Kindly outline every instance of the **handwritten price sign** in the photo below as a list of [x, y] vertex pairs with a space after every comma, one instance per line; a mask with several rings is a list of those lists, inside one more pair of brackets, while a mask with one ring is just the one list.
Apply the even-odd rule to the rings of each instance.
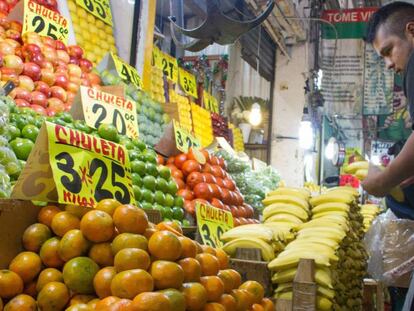
[[204, 245], [208, 245], [215, 248], [223, 246], [223, 242], [221, 240], [221, 235], [232, 228], [234, 227], [233, 221], [233, 217], [231, 213], [214, 207], [209, 205], [202, 204], [197, 201], [196, 208], [196, 216], [198, 229], [202, 239]]
[[76, 3], [96, 17], [100, 19], [106, 23], [111, 26], [113, 25], [112, 20], [112, 16], [110, 6], [110, 1], [108, 0], [76, 0]]
[[89, 207], [93, 207], [100, 201], [107, 198], [115, 199], [123, 204], [130, 204], [135, 202], [132, 190], [132, 185], [130, 163], [126, 149], [120, 145], [82, 132], [58, 125], [50, 123], [46, 123], [49, 142], [49, 160], [53, 173], [53, 178], [55, 182], [59, 202], [66, 204], [78, 204]]
[[203, 99], [204, 107], [211, 112], [219, 113], [219, 106], [216, 98], [206, 91], [204, 89], [203, 94]]
[[138, 124], [136, 118], [136, 103], [132, 101], [107, 93], [91, 88], [81, 87], [81, 96], [84, 118], [88, 126], [95, 128], [98, 128], [102, 123], [113, 124], [121, 135], [126, 135], [132, 138], [138, 138]]
[[142, 89], [142, 81], [136, 69], [122, 60], [122, 59], [113, 53], [111, 53], [112, 57], [114, 61], [117, 73], [119, 74], [122, 79], [131, 83], [135, 85], [137, 88]]
[[173, 124], [174, 128], [175, 138], [177, 149], [185, 153], [191, 148], [200, 148], [201, 144], [199, 140], [182, 128], [180, 126], [175, 120], [173, 120]]
[[182, 89], [189, 95], [195, 98], [198, 98], [197, 87], [196, 77], [192, 74], [181, 68], [179, 68], [179, 82]]
[[164, 75], [166, 75], [168, 79], [175, 83], [178, 81], [178, 63], [177, 59], [161, 51], [156, 47], [154, 47], [153, 56], [154, 60], [154, 64], [155, 66], [163, 71]]
[[58, 13], [48, 9], [30, 0], [24, 0], [24, 8], [23, 29], [22, 33], [31, 32], [35, 32], [42, 36], [46, 36], [50, 37], [55, 40], [61, 40], [66, 46], [68, 42], [69, 30], [68, 20]]

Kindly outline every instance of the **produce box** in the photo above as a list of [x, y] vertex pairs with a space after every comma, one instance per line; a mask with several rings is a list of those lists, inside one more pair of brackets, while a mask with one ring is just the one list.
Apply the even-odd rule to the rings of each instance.
[[6, 199], [0, 199], [0, 236], [2, 237], [0, 240], [0, 270], [8, 267], [10, 261], [16, 256], [18, 252], [22, 251], [22, 245], [21, 241], [23, 233], [27, 227], [36, 222], [38, 211], [39, 213], [40, 207], [35, 206], [29, 201], [12, 200]]

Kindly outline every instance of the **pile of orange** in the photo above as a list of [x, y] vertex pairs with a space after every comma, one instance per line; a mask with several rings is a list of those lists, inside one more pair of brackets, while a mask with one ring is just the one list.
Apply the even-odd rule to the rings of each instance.
[[0, 271], [0, 311], [24, 311], [28, 310], [57, 311], [63, 310], [74, 311], [186, 311], [249, 311], [270, 311], [275, 309], [273, 303], [264, 297], [264, 289], [260, 283], [253, 281], [242, 282], [240, 274], [236, 271], [228, 268], [228, 256], [221, 250], [201, 245], [183, 235], [180, 227], [173, 223], [161, 223], [156, 226], [149, 222], [144, 211], [132, 205], [122, 205], [114, 200], [108, 199], [100, 202], [94, 210], [79, 207], [67, 206], [63, 211], [54, 205], [42, 208], [38, 216], [38, 222], [28, 227], [23, 235], [23, 244], [25, 251], [20, 253], [10, 262], [9, 269]]

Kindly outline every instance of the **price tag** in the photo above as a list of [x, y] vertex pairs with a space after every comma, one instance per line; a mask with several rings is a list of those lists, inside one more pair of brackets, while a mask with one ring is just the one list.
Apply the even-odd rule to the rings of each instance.
[[107, 24], [111, 26], [113, 25], [110, 5], [110, 1], [108, 0], [76, 0], [76, 4], [80, 6], [89, 12], [96, 17], [100, 19], [106, 23]]
[[198, 98], [197, 87], [196, 77], [192, 74], [181, 68], [179, 68], [179, 82], [182, 89], [189, 95], [195, 97], [193, 98]]
[[81, 96], [84, 118], [88, 126], [97, 129], [102, 123], [113, 124], [121, 135], [126, 135], [133, 139], [138, 137], [138, 124], [136, 118], [136, 103], [127, 99], [120, 97], [91, 88], [83, 87], [81, 85]]
[[46, 122], [49, 148], [49, 160], [52, 170], [58, 196], [58, 202], [66, 204], [77, 204], [89, 207], [93, 207], [99, 202], [104, 199], [110, 198], [115, 199], [123, 204], [131, 204], [135, 203], [132, 188], [132, 184], [130, 164], [127, 150], [121, 145], [69, 128]]
[[131, 83], [135, 85], [137, 88], [142, 89], [142, 81], [136, 69], [122, 60], [122, 59], [113, 53], [111, 53], [112, 57], [114, 61], [117, 73], [119, 74], [122, 79]]
[[209, 205], [202, 204], [198, 202], [196, 204], [196, 216], [198, 229], [204, 245], [208, 245], [215, 248], [218, 247], [222, 247], [223, 243], [220, 239], [222, 234], [229, 230], [233, 228], [233, 217], [231, 213], [227, 211], [222, 210]]
[[181, 128], [179, 124], [174, 119], [173, 121], [175, 138], [177, 149], [185, 153], [187, 153], [190, 148], [200, 148], [201, 146], [199, 139], [198, 139], [186, 131], [185, 129]]
[[207, 91], [203, 90], [203, 99], [204, 107], [211, 112], [218, 113], [219, 113], [219, 106], [216, 98], [209, 93]]
[[159, 50], [158, 48], [154, 47], [155, 53], [155, 57], [154, 62], [155, 66], [163, 71], [164, 75], [166, 75], [168, 79], [175, 83], [178, 81], [178, 63], [177, 59]]
[[35, 32], [39, 34], [39, 35], [51, 37], [53, 39], [62, 41], [66, 46], [68, 43], [69, 29], [69, 25], [67, 19], [58, 13], [48, 9], [30, 0], [24, 0], [24, 7], [23, 28], [22, 33], [31, 32]]

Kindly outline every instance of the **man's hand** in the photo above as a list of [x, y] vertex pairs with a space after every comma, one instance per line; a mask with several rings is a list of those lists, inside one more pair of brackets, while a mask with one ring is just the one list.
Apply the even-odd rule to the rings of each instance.
[[392, 189], [384, 185], [383, 178], [383, 171], [378, 167], [374, 165], [370, 164], [367, 177], [363, 180], [361, 184], [365, 191], [366, 191], [370, 194], [378, 197], [382, 197], [388, 194], [391, 190]]

